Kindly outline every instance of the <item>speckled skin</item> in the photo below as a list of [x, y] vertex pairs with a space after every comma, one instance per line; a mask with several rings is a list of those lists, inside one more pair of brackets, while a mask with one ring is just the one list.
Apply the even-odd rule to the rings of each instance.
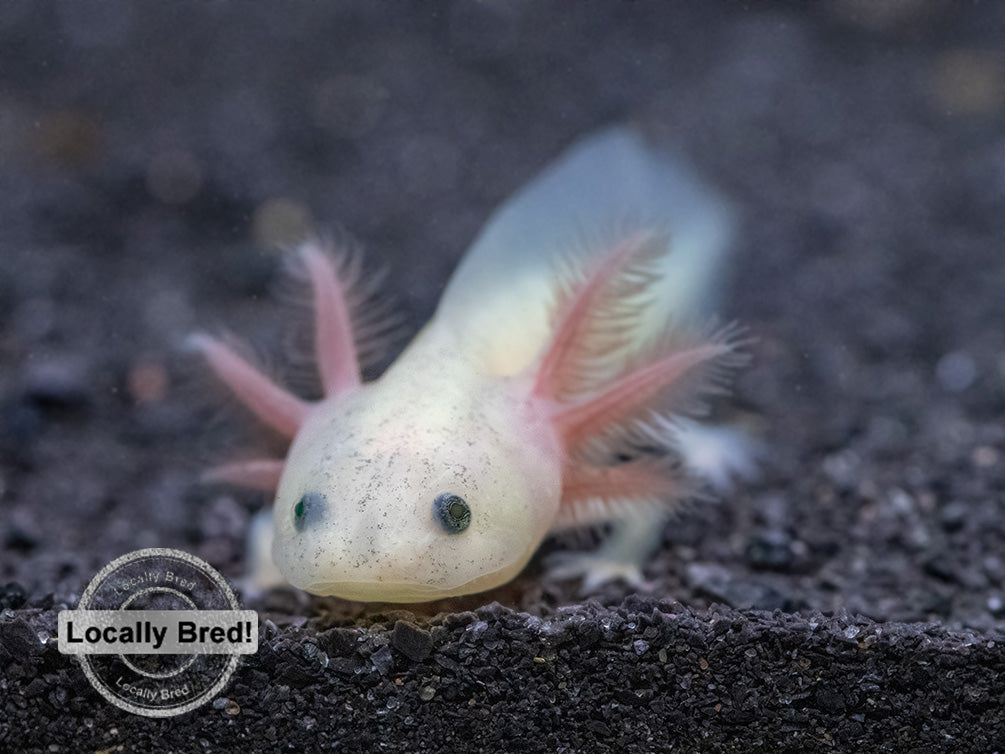
[[[273, 553], [277, 566], [291, 583], [308, 591], [353, 599], [415, 602], [483, 590], [508, 581], [524, 566], [549, 529], [559, 503], [561, 483], [560, 448], [541, 408], [528, 399], [528, 378], [490, 377], [462, 358], [446, 332], [427, 329], [379, 380], [316, 405], [291, 447], [276, 499]], [[460, 495], [472, 507], [471, 525], [458, 535], [445, 532], [431, 514], [432, 500], [444, 491]], [[298, 531], [293, 507], [308, 492], [320, 493], [327, 503], [320, 515]]]

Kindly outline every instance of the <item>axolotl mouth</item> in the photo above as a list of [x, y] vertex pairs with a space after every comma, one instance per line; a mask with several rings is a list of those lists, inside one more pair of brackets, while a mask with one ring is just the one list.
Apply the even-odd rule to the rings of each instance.
[[[456, 587], [441, 589], [421, 584], [389, 583], [376, 584], [371, 581], [334, 581], [312, 585], [305, 589], [313, 594], [328, 595], [364, 602], [429, 602], [435, 599], [443, 599], [459, 594], [468, 594], [490, 588], [495, 585], [490, 583], [478, 587], [476, 583], [485, 579], [479, 578]], [[500, 583], [507, 579], [499, 579]]]
[[422, 583], [363, 581], [320, 582], [304, 587], [305, 591], [322, 596], [334, 596], [349, 600], [371, 602], [417, 603], [453, 597], [458, 595], [475, 593], [491, 589], [512, 579], [515, 571], [521, 570], [522, 563], [516, 568], [511, 566], [482, 575], [465, 583], [442, 588]]
[[443, 590], [414, 584], [394, 583], [380, 584], [377, 589], [373, 583], [363, 582], [330, 582], [311, 585], [305, 590], [311, 593], [326, 596], [336, 596], [342, 599], [367, 602], [380, 601], [409, 603], [430, 601], [451, 596], [454, 590]]

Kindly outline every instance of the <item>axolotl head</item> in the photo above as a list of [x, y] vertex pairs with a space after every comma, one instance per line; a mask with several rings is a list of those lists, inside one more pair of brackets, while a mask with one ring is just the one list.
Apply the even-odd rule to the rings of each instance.
[[552, 525], [561, 493], [561, 471], [555, 440], [532, 406], [507, 385], [473, 383], [454, 374], [443, 380], [397, 379], [391, 374], [314, 408], [291, 447], [276, 498], [273, 555], [277, 567], [292, 584], [312, 593], [365, 601], [418, 602], [486, 590], [509, 580], [524, 566]]

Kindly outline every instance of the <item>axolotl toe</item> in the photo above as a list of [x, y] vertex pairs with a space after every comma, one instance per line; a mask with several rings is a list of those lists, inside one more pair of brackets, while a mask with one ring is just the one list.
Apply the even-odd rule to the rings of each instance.
[[221, 341], [201, 334], [194, 339], [214, 372], [263, 422], [292, 440], [286, 458], [245, 461], [214, 469], [214, 479], [275, 492], [272, 557], [287, 581], [309, 592], [366, 601], [416, 602], [482, 591], [512, 580], [550, 532], [670, 506], [694, 489], [675, 448], [679, 438], [672, 415], [689, 411], [703, 392], [722, 388], [723, 377], [738, 360], [736, 331], [702, 327], [731, 230], [729, 208], [687, 170], [627, 128], [615, 128], [583, 140], [497, 211], [456, 270], [432, 319], [381, 378], [363, 384], [357, 355], [371, 334], [355, 268], [316, 242], [304, 244], [297, 254], [310, 279], [315, 317], [314, 342], [324, 398], [310, 403], [284, 390]]

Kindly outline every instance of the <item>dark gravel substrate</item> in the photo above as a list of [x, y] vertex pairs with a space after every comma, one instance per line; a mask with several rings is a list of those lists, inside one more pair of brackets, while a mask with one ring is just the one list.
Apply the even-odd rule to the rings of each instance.
[[[430, 751], [792, 751], [990, 752], [1005, 748], [1005, 93], [1005, 3], [872, 0], [796, 2], [596, 2], [573, 15], [562, 2], [340, 3], [6, 2], [0, 11], [0, 749], [39, 751], [253, 750]], [[576, 137], [619, 119], [640, 121], [675, 144], [735, 201], [745, 216], [722, 314], [746, 323], [759, 341], [736, 390], [741, 416], [763, 436], [763, 475], [715, 503], [691, 506], [668, 529], [641, 596], [619, 583], [585, 597], [575, 583], [553, 581], [538, 558], [516, 582], [487, 594], [399, 611], [274, 591], [249, 606], [262, 612], [262, 642], [217, 702], [167, 722], [132, 716], [106, 703], [55, 645], [56, 616], [112, 558], [143, 546], [175, 547], [194, 552], [234, 579], [244, 572], [244, 533], [260, 498], [197, 484], [200, 469], [246, 445], [179, 344], [196, 327], [230, 328], [272, 356], [276, 372], [300, 376], [278, 358], [288, 312], [270, 298], [281, 266], [269, 246], [313, 223], [342, 225], [362, 241], [414, 332], [431, 311], [450, 270], [491, 209]]]
[[337, 751], [739, 751], [762, 752], [851, 751], [993, 751], [1005, 745], [1000, 719], [1005, 658], [996, 642], [975, 631], [950, 631], [936, 624], [880, 624], [869, 620], [713, 609], [695, 611], [675, 602], [630, 597], [617, 609], [590, 603], [563, 608], [545, 620], [495, 604], [425, 620], [403, 611], [372, 615], [364, 627], [319, 629], [314, 622], [279, 627], [267, 619], [259, 653], [248, 658], [223, 696], [210, 707], [167, 720], [139, 718], [107, 705], [53, 646], [39, 646], [34, 630], [53, 621], [51, 610], [3, 625], [4, 646], [19, 659], [5, 658], [10, 698], [5, 722], [18, 731], [7, 739], [15, 749], [47, 749], [38, 743], [75, 741], [74, 750], [262, 750], [331, 748]]

